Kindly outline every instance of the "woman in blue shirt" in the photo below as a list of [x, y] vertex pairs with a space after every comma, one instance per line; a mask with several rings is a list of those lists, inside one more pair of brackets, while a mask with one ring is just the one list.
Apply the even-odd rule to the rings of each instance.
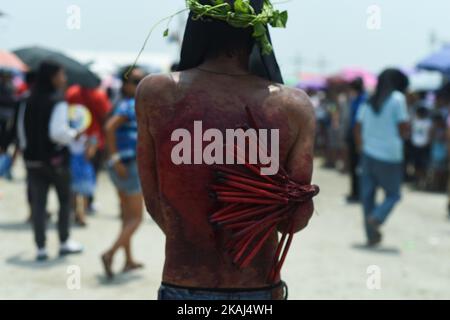
[[114, 274], [112, 270], [112, 266], [113, 258], [118, 249], [124, 247], [126, 258], [126, 262], [123, 270], [124, 272], [142, 268], [142, 265], [136, 262], [133, 257], [131, 251], [131, 237], [140, 225], [142, 219], [143, 203], [143, 199], [138, 175], [136, 157], [137, 127], [134, 98], [138, 84], [144, 78], [144, 74], [142, 70], [138, 68], [132, 69], [128, 77], [125, 77], [126, 67], [122, 77], [123, 84], [122, 87], [122, 98], [118, 103], [114, 111], [112, 116], [107, 123], [105, 128], [106, 138], [106, 144], [110, 155], [108, 164], [109, 168], [110, 176], [118, 192], [121, 210], [123, 226], [120, 235], [113, 245], [107, 252], [102, 255], [102, 261], [108, 278], [112, 278]]
[[[409, 119], [406, 101], [404, 94], [409, 84], [408, 78], [400, 71], [396, 69], [387, 69], [379, 77], [376, 91], [367, 104], [365, 104], [359, 109], [357, 117], [357, 124], [355, 128], [356, 140], [362, 154], [361, 161], [360, 194], [364, 212], [366, 232], [369, 246], [375, 246], [381, 242], [382, 236], [379, 229], [386, 220], [396, 204], [400, 199], [400, 191], [403, 178], [403, 140], [409, 135]], [[382, 203], [376, 204], [376, 191], [380, 188], [384, 191], [385, 197]]]

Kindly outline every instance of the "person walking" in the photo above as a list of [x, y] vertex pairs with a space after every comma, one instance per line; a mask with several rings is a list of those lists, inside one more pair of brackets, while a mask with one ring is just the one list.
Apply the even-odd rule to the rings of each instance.
[[[112, 109], [110, 100], [105, 92], [99, 88], [88, 88], [77, 85], [73, 85], [67, 89], [66, 95], [66, 101], [71, 105], [82, 105], [90, 112], [92, 119], [90, 126], [86, 129], [86, 134], [91, 137], [93, 136], [97, 137], [97, 146], [95, 152], [89, 161], [94, 166], [95, 177], [96, 177], [104, 165], [106, 155], [105, 144], [105, 134], [103, 128]], [[90, 195], [88, 195], [88, 204], [87, 213], [91, 214], [95, 213], [97, 209], [95, 203], [95, 187]]]
[[426, 190], [427, 184], [427, 178], [429, 169], [431, 150], [431, 136], [433, 125], [432, 120], [429, 115], [429, 109], [424, 106], [419, 106], [416, 110], [416, 112], [411, 121], [411, 134], [412, 154], [414, 161], [414, 165], [415, 185], [418, 190]]
[[[406, 99], [404, 94], [409, 84], [408, 78], [400, 71], [396, 69], [387, 69], [380, 74], [375, 94], [360, 109], [357, 116], [357, 124], [355, 128], [356, 139], [358, 147], [361, 151], [361, 165], [360, 194], [363, 207], [365, 229], [369, 247], [377, 245], [382, 241], [382, 235], [379, 228], [384, 224], [401, 197], [401, 186], [403, 178], [403, 141], [409, 134], [409, 117], [407, 109]], [[376, 204], [376, 191], [381, 188], [386, 195], [382, 203]]]
[[12, 177], [11, 170], [17, 151], [10, 155], [8, 151], [9, 146], [14, 144], [16, 137], [16, 130], [18, 102], [14, 95], [14, 89], [11, 72], [0, 69], [0, 178], [3, 176], [11, 181]]
[[94, 167], [90, 161], [94, 156], [96, 151], [98, 139], [94, 136], [90, 136], [84, 133], [77, 140], [70, 144], [69, 148], [71, 156], [70, 162], [71, 164], [71, 174], [72, 184], [71, 186], [73, 198], [73, 207], [75, 214], [75, 221], [78, 225], [83, 227], [87, 226], [86, 215], [89, 205], [89, 198], [94, 192], [96, 185], [96, 181]]
[[60, 244], [59, 256], [83, 252], [83, 248], [80, 244], [70, 239], [70, 184], [69, 153], [67, 147], [80, 133], [69, 127], [68, 106], [64, 99], [63, 92], [66, 86], [66, 76], [63, 67], [53, 61], [45, 61], [40, 66], [36, 76], [36, 80], [26, 104], [24, 118], [24, 157], [27, 171], [31, 200], [32, 221], [35, 241], [38, 251], [36, 260], [40, 261], [47, 260], [48, 256], [46, 248], [46, 211], [48, 191], [51, 186], [55, 187], [59, 202], [58, 229]]
[[135, 95], [138, 84], [145, 76], [144, 72], [138, 68], [132, 68], [128, 78], [126, 75], [128, 68], [124, 68], [121, 77], [123, 83], [122, 88], [122, 97], [115, 109], [111, 118], [107, 121], [105, 129], [106, 137], [106, 145], [110, 156], [108, 163], [110, 176], [117, 190], [120, 201], [122, 224], [122, 229], [117, 239], [111, 248], [106, 252], [101, 257], [106, 274], [108, 278], [112, 278], [114, 275], [112, 268], [113, 259], [116, 253], [120, 248], [124, 248], [126, 257], [126, 261], [123, 271], [125, 272], [135, 270], [144, 266], [134, 260], [131, 249], [131, 239], [133, 235], [138, 228], [142, 220], [143, 206], [143, 198], [140, 185], [136, 160], [137, 130], [137, 126], [135, 110]]
[[[25, 81], [20, 90], [19, 101], [18, 115], [17, 124], [17, 133], [18, 146], [22, 154], [24, 154], [26, 147], [26, 137], [24, 125], [25, 112], [26, 108], [27, 102], [31, 94], [32, 90], [36, 77], [36, 71], [30, 71], [25, 74]], [[30, 186], [27, 176], [26, 186], [26, 190], [28, 206], [29, 211], [26, 222], [32, 224], [31, 196]], [[50, 214], [47, 214], [47, 218], [50, 218]]]
[[[437, 91], [436, 96], [436, 109], [440, 112], [441, 116], [445, 119], [446, 123], [446, 148], [448, 153], [446, 157], [450, 159], [450, 114], [449, 116], [450, 110], [450, 82], [447, 82]], [[447, 173], [447, 216], [450, 220], [450, 175]], [[450, 172], [450, 161], [448, 161], [447, 164], [448, 165], [447, 172]]]
[[367, 95], [365, 91], [363, 79], [361, 78], [357, 78], [350, 83], [350, 95], [351, 99], [350, 106], [350, 121], [346, 137], [348, 148], [349, 167], [350, 175], [350, 193], [346, 199], [347, 203], [356, 203], [360, 201], [359, 190], [359, 177], [358, 172], [359, 160], [359, 154], [356, 147], [355, 138], [353, 133], [356, 125], [356, 119], [359, 109], [363, 103], [365, 103], [367, 99]]

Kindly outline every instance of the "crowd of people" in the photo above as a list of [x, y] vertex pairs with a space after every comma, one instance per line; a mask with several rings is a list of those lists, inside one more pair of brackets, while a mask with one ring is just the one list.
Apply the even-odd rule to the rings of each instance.
[[[327, 168], [335, 168], [344, 173], [348, 173], [350, 177], [350, 186], [346, 202], [351, 203], [361, 203], [365, 217], [368, 242], [370, 246], [378, 245], [382, 238], [379, 230], [401, 197], [401, 185], [406, 182], [414, 189], [424, 191], [445, 192], [450, 185], [448, 168], [449, 152], [449, 137], [450, 83], [445, 81], [440, 89], [433, 91], [408, 91], [409, 83], [408, 77], [401, 71], [396, 69], [387, 69], [379, 75], [377, 87], [369, 93], [361, 77], [347, 83], [330, 83], [326, 90], [309, 90], [315, 108], [317, 121], [316, 153], [323, 158], [323, 166]], [[377, 205], [375, 199], [377, 189], [383, 189], [385, 196], [384, 201]], [[447, 213], [450, 219], [450, 197]]]
[[88, 223], [88, 215], [96, 213], [95, 196], [97, 175], [103, 169], [107, 169], [119, 196], [122, 227], [117, 239], [101, 258], [108, 278], [113, 278], [112, 261], [117, 250], [123, 248], [126, 256], [125, 272], [143, 267], [133, 258], [130, 239], [141, 223], [143, 210], [143, 202], [137, 170], [136, 157], [137, 126], [134, 105], [134, 97], [138, 84], [146, 75], [142, 68], [126, 66], [117, 73], [122, 82], [122, 86], [119, 92], [108, 91], [76, 85], [68, 86], [67, 76], [63, 66], [50, 59], [40, 63], [39, 69], [27, 73], [24, 77], [24, 82], [19, 86], [14, 84], [12, 71], [3, 71], [0, 76], [0, 177], [14, 179], [11, 171], [18, 154], [22, 154], [27, 172], [27, 195], [30, 213], [28, 221], [32, 224], [37, 252], [36, 258], [38, 262], [48, 260], [48, 253], [46, 249], [46, 225], [50, 215], [47, 210], [47, 196], [51, 186], [56, 190], [59, 206], [57, 227], [60, 243], [59, 256], [83, 252], [83, 245], [71, 239], [70, 232], [72, 221], [82, 227], [86, 227]]
[[[103, 168], [107, 170], [118, 192], [123, 227], [115, 242], [101, 257], [107, 277], [113, 277], [112, 262], [117, 249], [124, 248], [126, 255], [125, 271], [141, 268], [142, 264], [135, 261], [131, 252], [131, 238], [141, 222], [143, 205], [136, 160], [137, 129], [134, 98], [138, 84], [146, 75], [139, 67], [125, 67], [117, 74], [122, 83], [120, 92], [104, 91], [99, 88], [88, 88], [77, 85], [68, 86], [63, 67], [52, 61], [44, 61], [37, 71], [27, 73], [21, 86], [14, 86], [12, 73], [5, 71], [0, 72], [0, 176], [12, 180], [11, 169], [18, 154], [23, 153], [27, 172], [27, 193], [30, 211], [29, 219], [32, 223], [38, 250], [37, 260], [46, 260], [48, 256], [45, 247], [45, 225], [49, 215], [46, 208], [47, 194], [50, 186], [55, 187], [60, 205], [58, 228], [61, 245], [60, 255], [82, 252], [82, 246], [69, 238], [71, 211], [76, 224], [86, 227], [88, 215], [95, 213], [95, 194], [97, 175]], [[381, 241], [380, 225], [385, 221], [401, 197], [400, 189], [404, 181], [419, 190], [445, 192], [448, 185], [448, 132], [450, 100], [450, 83], [445, 83], [438, 91], [420, 92], [408, 92], [408, 77], [398, 70], [389, 68], [379, 75], [378, 86], [369, 93], [361, 77], [349, 82], [329, 83], [326, 90], [308, 90], [316, 113], [317, 128], [316, 139], [316, 154], [324, 159], [323, 166], [348, 173], [350, 177], [349, 193], [346, 199], [347, 203], [361, 203], [365, 214], [368, 243], [374, 246]], [[376, 188], [384, 189], [386, 197], [380, 205], [375, 204]], [[450, 218], [450, 190], [448, 213]]]
[[[15, 88], [11, 72], [0, 72], [0, 176], [12, 180], [11, 169], [18, 155], [22, 152], [27, 172], [27, 193], [37, 252], [37, 261], [47, 260], [45, 229], [49, 214], [46, 208], [46, 201], [50, 186], [55, 187], [60, 205], [58, 231], [61, 245], [60, 255], [79, 253], [83, 250], [82, 245], [70, 239], [71, 212], [77, 225], [86, 226], [89, 214], [95, 214], [95, 194], [97, 174], [105, 168], [117, 190], [123, 226], [117, 238], [101, 258], [106, 274], [111, 279], [114, 275], [112, 264], [115, 253], [122, 247], [126, 252], [125, 272], [143, 267], [133, 258], [130, 239], [141, 223], [143, 204], [136, 159], [137, 128], [134, 97], [139, 83], [147, 74], [138, 67], [125, 67], [117, 74], [122, 83], [120, 92], [106, 92], [99, 88], [87, 88], [77, 85], [68, 87], [64, 68], [53, 61], [44, 61], [39, 69], [26, 75], [23, 85]], [[308, 90], [316, 113], [317, 128], [316, 137], [316, 154], [324, 159], [323, 166], [349, 173], [350, 179], [349, 193], [346, 199], [347, 203], [361, 203], [364, 213], [368, 244], [375, 247], [382, 239], [380, 229], [401, 197], [401, 186], [405, 181], [418, 190], [445, 192], [448, 184], [448, 131], [450, 99], [450, 83], [445, 83], [438, 91], [424, 92], [408, 92], [408, 76], [396, 69], [388, 69], [380, 74], [377, 87], [369, 93], [361, 77], [349, 82], [330, 83], [326, 90]], [[376, 189], [383, 189], [385, 197], [382, 203], [376, 204]], [[448, 213], [450, 218], [450, 199]]]
[[[186, 1], [190, 12], [181, 46], [179, 63], [172, 74], [147, 75], [143, 68], [135, 65], [122, 68], [116, 75], [121, 84], [120, 90], [80, 85], [90, 75], [97, 79], [87, 66], [78, 64], [86, 73], [69, 83], [69, 63], [65, 67], [54, 59], [44, 60], [18, 83], [10, 70], [0, 71], [0, 178], [14, 179], [12, 168], [21, 154], [26, 172], [26, 192], [38, 263], [48, 260], [46, 233], [48, 219], [47, 199], [50, 188], [55, 188], [59, 204], [57, 228], [60, 256], [83, 253], [84, 246], [71, 238], [71, 226], [75, 223], [82, 227], [89, 227], [89, 215], [95, 214], [97, 178], [100, 171], [106, 170], [117, 192], [121, 224], [119, 234], [99, 257], [107, 278], [112, 279], [115, 274], [113, 261], [120, 249], [125, 251], [124, 273], [144, 267], [133, 255], [132, 238], [142, 221], [144, 205], [165, 237], [165, 260], [158, 300], [287, 300], [288, 288], [280, 274], [295, 234], [305, 229], [314, 213], [314, 199], [319, 193], [319, 186], [312, 184], [315, 155], [324, 159], [323, 166], [349, 173], [349, 191], [346, 202], [361, 206], [368, 247], [375, 247], [383, 241], [382, 228], [401, 199], [403, 182], [407, 182], [420, 191], [448, 191], [448, 215], [450, 219], [450, 143], [450, 82], [446, 81], [440, 90], [410, 93], [408, 76], [398, 69], [390, 68], [381, 72], [375, 88], [368, 89], [364, 78], [330, 79], [324, 89], [309, 89], [307, 93], [285, 86], [268, 27], [286, 27], [289, 12], [276, 10], [268, 0], [234, 1]], [[204, 165], [201, 161], [174, 163], [175, 142], [173, 132], [194, 125], [199, 121], [218, 135], [231, 129], [237, 131], [272, 128], [278, 140], [269, 142], [271, 147], [278, 143], [275, 161], [280, 169], [274, 176], [266, 176], [263, 171], [265, 165], [261, 155], [266, 146], [260, 140], [248, 149], [257, 152], [260, 158], [254, 163], [237, 142], [225, 163], [215, 160], [214, 166]], [[204, 137], [188, 149], [197, 155], [208, 138]], [[385, 197], [380, 202], [376, 194], [381, 190]], [[214, 152], [216, 156], [223, 151], [219, 146]]]

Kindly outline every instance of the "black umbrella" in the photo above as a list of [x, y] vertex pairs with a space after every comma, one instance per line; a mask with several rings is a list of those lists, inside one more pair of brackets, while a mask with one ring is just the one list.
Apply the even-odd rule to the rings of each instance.
[[40, 47], [29, 47], [16, 50], [13, 52], [32, 70], [37, 70], [42, 61], [47, 60], [51, 60], [62, 65], [66, 72], [68, 79], [68, 85], [78, 84], [84, 87], [91, 88], [99, 87], [101, 81], [97, 75], [90, 71], [88, 67], [65, 55], [59, 52]]

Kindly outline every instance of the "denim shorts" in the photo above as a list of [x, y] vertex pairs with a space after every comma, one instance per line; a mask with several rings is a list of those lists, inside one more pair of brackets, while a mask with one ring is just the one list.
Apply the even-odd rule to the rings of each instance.
[[186, 288], [163, 283], [158, 292], [158, 300], [201, 300], [205, 301], [218, 300], [274, 300], [274, 291], [277, 289], [283, 289], [283, 300], [287, 300], [288, 294], [287, 285], [283, 282], [281, 282], [274, 286], [262, 289], [244, 289], [240, 290], [230, 289], [208, 289]]
[[139, 180], [137, 162], [134, 160], [123, 162], [127, 170], [127, 174], [126, 178], [122, 178], [118, 176], [114, 168], [110, 167], [108, 169], [110, 177], [113, 183], [118, 190], [128, 195], [131, 195], [141, 193], [140, 178]]

